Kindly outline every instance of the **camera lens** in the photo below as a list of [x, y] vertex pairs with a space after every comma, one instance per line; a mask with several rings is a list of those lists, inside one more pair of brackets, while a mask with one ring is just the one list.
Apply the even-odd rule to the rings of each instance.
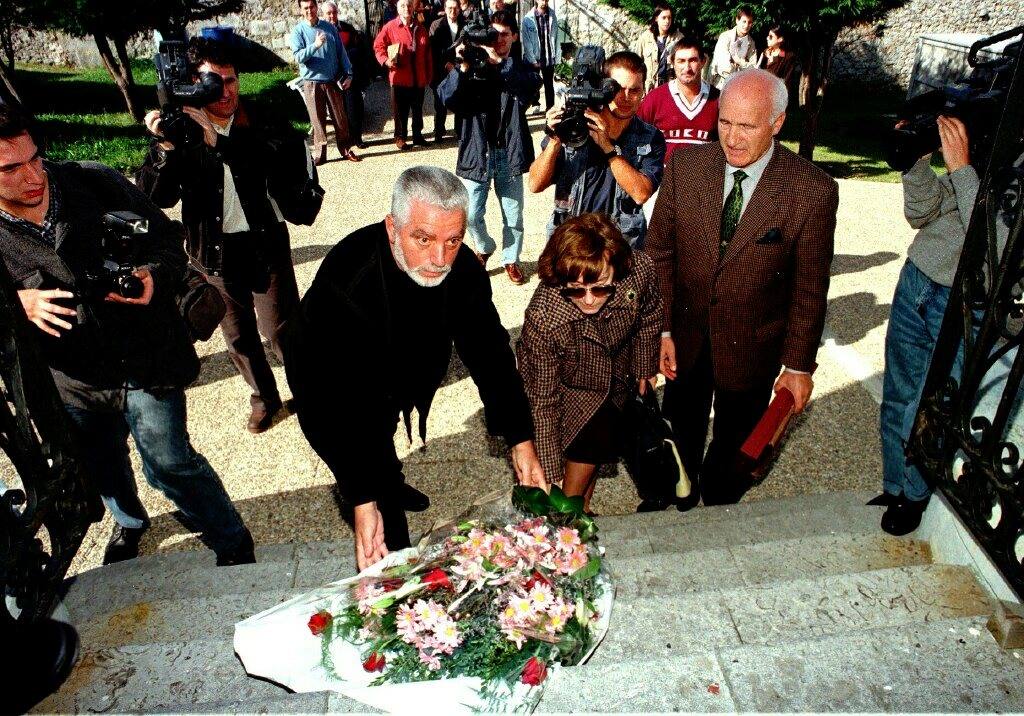
[[115, 288], [118, 294], [125, 298], [140, 298], [144, 292], [144, 286], [142, 280], [131, 274], [123, 274], [118, 276], [115, 281]]

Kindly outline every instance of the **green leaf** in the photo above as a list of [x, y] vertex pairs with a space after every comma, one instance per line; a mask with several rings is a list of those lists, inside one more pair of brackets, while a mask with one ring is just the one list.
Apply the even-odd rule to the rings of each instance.
[[583, 496], [568, 497], [556, 484], [551, 490], [549, 501], [554, 511], [567, 514], [580, 515], [584, 515]]
[[588, 580], [594, 578], [600, 570], [601, 564], [601, 558], [598, 556], [591, 556], [587, 564], [572, 574], [571, 578], [582, 581]]
[[386, 597], [379, 600], [372, 605], [372, 609], [375, 611], [379, 611], [381, 612], [392, 606], [395, 602], [395, 597]]
[[535, 487], [529, 487], [521, 485], [516, 485], [513, 489], [512, 500], [514, 506], [524, 511], [537, 516], [545, 516], [549, 514], [551, 510], [551, 504], [547, 493], [542, 489]]

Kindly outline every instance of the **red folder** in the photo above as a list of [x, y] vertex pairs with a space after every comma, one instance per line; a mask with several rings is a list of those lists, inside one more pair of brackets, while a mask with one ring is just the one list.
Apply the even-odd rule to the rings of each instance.
[[777, 393], [764, 414], [740, 449], [740, 459], [749, 469], [751, 474], [757, 479], [764, 476], [777, 453], [785, 433], [794, 414], [795, 398], [788, 389], [782, 388]]

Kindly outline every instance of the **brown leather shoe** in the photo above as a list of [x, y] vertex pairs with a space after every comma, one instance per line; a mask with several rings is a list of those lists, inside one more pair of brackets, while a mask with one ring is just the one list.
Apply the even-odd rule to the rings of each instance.
[[404, 151], [407, 145], [406, 140], [401, 138], [395, 138], [395, 145], [400, 151]]
[[480, 262], [486, 270], [487, 263], [492, 254], [488, 253], [484, 254], [485, 253], [474, 252], [476, 257]]
[[511, 282], [516, 285], [521, 285], [526, 283], [526, 278], [517, 262], [512, 264], [508, 264], [504, 266], [507, 275]]
[[263, 405], [253, 406], [247, 425], [247, 430], [254, 434], [259, 434], [264, 432], [270, 428], [274, 417], [283, 405], [278, 400], [277, 402]]
[[350, 149], [342, 156], [342, 160], [347, 160], [353, 162], [359, 162], [363, 159], [353, 151]]

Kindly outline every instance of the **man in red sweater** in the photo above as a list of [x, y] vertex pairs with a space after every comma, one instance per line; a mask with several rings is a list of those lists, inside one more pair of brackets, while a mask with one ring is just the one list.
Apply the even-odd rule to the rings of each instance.
[[[407, 146], [407, 123], [411, 109], [413, 144], [426, 147], [426, 142], [422, 134], [423, 121], [422, 112], [425, 89], [432, 77], [432, 60], [428, 29], [418, 22], [412, 10], [414, 0], [399, 0], [395, 5], [399, 16], [383, 25], [374, 42], [374, 51], [377, 61], [389, 69], [389, 82], [392, 88], [392, 104], [394, 120], [395, 145], [401, 150]], [[397, 54], [393, 49], [397, 45]]]
[[671, 61], [675, 74], [675, 79], [651, 91], [644, 99], [637, 116], [662, 131], [666, 141], [665, 165], [668, 165], [672, 152], [686, 144], [701, 144], [717, 140], [717, 127], [719, 90], [702, 80], [701, 74], [708, 57], [697, 38], [685, 36], [675, 44]]

